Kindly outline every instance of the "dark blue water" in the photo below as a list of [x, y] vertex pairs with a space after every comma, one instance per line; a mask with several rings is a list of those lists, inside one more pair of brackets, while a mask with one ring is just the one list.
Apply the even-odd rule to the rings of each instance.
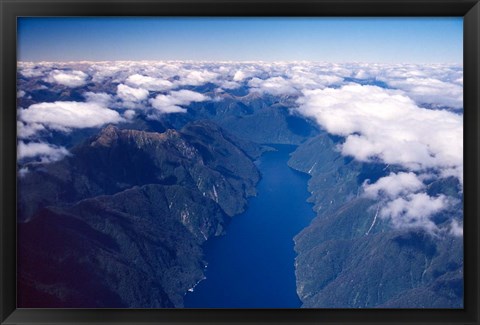
[[301, 303], [296, 293], [294, 266], [295, 257], [293, 237], [311, 221], [314, 216], [311, 204], [305, 202], [309, 196], [307, 189], [307, 183], [309, 176], [290, 169], [287, 165], [289, 154], [296, 148], [293, 146], [281, 145], [276, 147], [279, 151], [266, 153], [257, 161], [262, 178], [257, 187], [258, 195], [249, 200], [247, 209], [243, 214], [235, 216], [227, 228], [226, 235], [209, 241], [205, 247], [207, 264], [206, 279], [198, 284], [193, 291], [185, 295], [185, 307], [190, 308], [299, 308]]

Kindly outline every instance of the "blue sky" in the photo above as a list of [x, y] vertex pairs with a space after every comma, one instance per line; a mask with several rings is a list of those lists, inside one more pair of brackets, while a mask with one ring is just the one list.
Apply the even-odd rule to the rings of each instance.
[[18, 18], [18, 57], [19, 61], [138, 60], [207, 60], [211, 61], [226, 60], [240, 61], [257, 60], [270, 61], [283, 60], [287, 61], [298, 60], [342, 62], [415, 63], [463, 63], [463, 19], [459, 17], [443, 18], [439, 17], [421, 18], [183, 18], [163, 17], [153, 18]]

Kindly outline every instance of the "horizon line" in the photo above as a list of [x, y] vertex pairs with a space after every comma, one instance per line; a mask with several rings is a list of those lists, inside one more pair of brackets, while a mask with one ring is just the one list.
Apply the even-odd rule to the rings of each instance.
[[130, 62], [147, 63], [156, 62], [179, 63], [223, 63], [221, 64], [230, 63], [261, 63], [278, 64], [287, 63], [291, 64], [293, 63], [328, 64], [364, 64], [397, 65], [413, 64], [416, 65], [436, 65], [440, 64], [445, 65], [463, 65], [463, 62], [419, 62], [385, 62], [377, 61], [379, 62], [371, 61], [324, 61], [302, 60], [202, 60], [190, 59], [186, 60], [174, 59], [146, 59], [138, 60], [114, 59], [112, 60], [73, 60], [61, 61], [40, 60], [36, 61], [28, 60], [18, 60], [16, 64], [23, 63], [32, 63], [36, 64], [55, 63], [64, 63], [62, 64], [75, 63], [77, 64], [82, 63], [110, 63], [119, 62], [117, 63]]

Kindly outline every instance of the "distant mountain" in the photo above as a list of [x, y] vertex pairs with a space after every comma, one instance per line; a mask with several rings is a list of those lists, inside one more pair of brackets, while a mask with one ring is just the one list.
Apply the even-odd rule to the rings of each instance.
[[228, 93], [217, 95], [213, 94], [209, 96], [218, 96], [218, 100], [205, 103], [193, 103], [188, 109], [188, 114], [172, 114], [164, 117], [165, 121], [178, 128], [191, 121], [201, 119], [207, 119], [213, 121], [239, 138], [259, 143], [284, 144], [299, 144], [319, 133], [316, 123], [294, 113], [289, 109], [295, 105], [295, 98], [274, 96], [256, 93], [252, 93], [242, 96], [238, 96]]
[[162, 133], [123, 129], [108, 125], [97, 135], [72, 149], [72, 155], [51, 164], [33, 163], [25, 165], [30, 171], [19, 179], [19, 243], [19, 305], [23, 307], [177, 307], [182, 306], [184, 293], [203, 277], [204, 262], [201, 245], [211, 237], [222, 234], [229, 217], [244, 211], [247, 197], [255, 194], [255, 186], [260, 176], [252, 160], [264, 150], [255, 144], [236, 139], [211, 122], [200, 121], [186, 125], [179, 131], [169, 129]]
[[[342, 156], [336, 149], [338, 139], [324, 133], [299, 146], [288, 163], [291, 167], [310, 174], [309, 189], [317, 216], [311, 224], [295, 236], [297, 292], [305, 308], [388, 308], [461, 308], [463, 299], [463, 243], [461, 237], [447, 236], [443, 238], [435, 238], [421, 230], [395, 230], [388, 222], [376, 216], [378, 202], [357, 195], [363, 182], [367, 177], [373, 181], [394, 171], [393, 167], [380, 164], [364, 164]], [[452, 178], [429, 184], [429, 194], [455, 192], [459, 183]], [[449, 213], [462, 210], [460, 202]], [[447, 222], [439, 215], [437, 222]]]

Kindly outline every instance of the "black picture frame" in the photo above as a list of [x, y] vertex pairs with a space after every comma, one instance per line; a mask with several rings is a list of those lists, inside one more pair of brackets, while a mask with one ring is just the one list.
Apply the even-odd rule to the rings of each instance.
[[[387, 324], [479, 324], [480, 319], [479, 306], [479, 221], [479, 151], [480, 123], [479, 115], [480, 69], [480, 5], [477, 0], [274, 0], [139, 0], [102, 0], [98, 1], [90, 0], [0, 0], [1, 25], [0, 122], [0, 181], [1, 185], [0, 208], [0, 236], [1, 242], [0, 253], [1, 267], [0, 318], [1, 324], [70, 324], [81, 323], [104, 324], [167, 324], [172, 323], [193, 324], [197, 323], [214, 324], [226, 323], [235, 324], [253, 323], [304, 324], [366, 324], [370, 323]], [[16, 106], [16, 18], [20, 16], [462, 16], [464, 20], [464, 183], [464, 249], [465, 309], [460, 309], [300, 309], [133, 309], [16, 309]]]

